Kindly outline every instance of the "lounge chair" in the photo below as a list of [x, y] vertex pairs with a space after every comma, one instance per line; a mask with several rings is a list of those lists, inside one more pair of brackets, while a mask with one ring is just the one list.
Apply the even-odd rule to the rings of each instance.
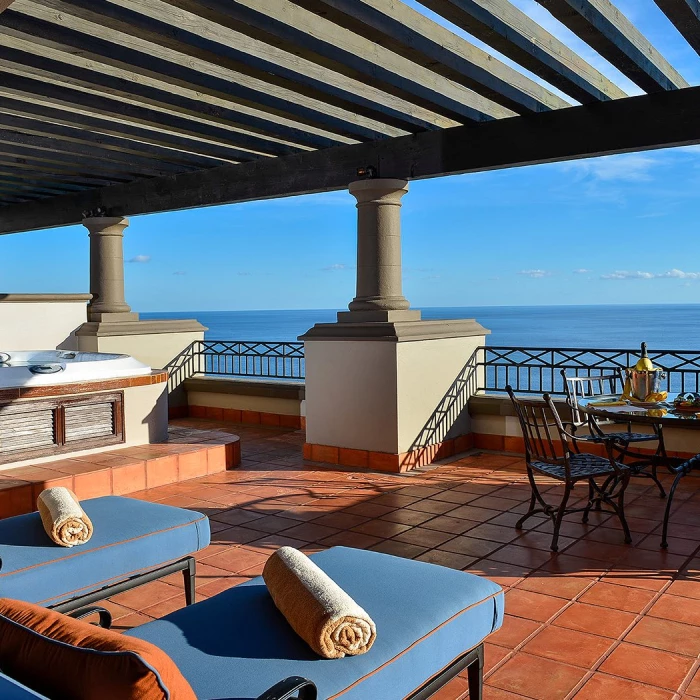
[[95, 525], [93, 537], [86, 544], [71, 548], [60, 547], [51, 542], [42, 526], [40, 516], [37, 512], [0, 520], [0, 596], [32, 602], [64, 612], [70, 612], [134, 587], [178, 571], [184, 572], [186, 603], [194, 602], [195, 578], [195, 561], [191, 554], [209, 545], [210, 539], [209, 521], [204, 514], [179, 508], [115, 495], [81, 501], [81, 505]]
[[500, 587], [487, 579], [443, 567], [369, 551], [335, 547], [312, 556], [313, 560], [370, 613], [377, 627], [377, 639], [367, 654], [328, 661], [315, 655], [295, 633], [276, 608], [261, 578], [256, 578], [199, 603], [128, 631], [128, 635], [150, 642], [167, 653], [190, 684], [198, 700], [285, 700], [293, 698], [308, 700], [341, 698], [347, 700], [424, 700], [466, 668], [471, 700], [482, 698], [483, 640], [501, 625], [503, 617], [503, 594]]

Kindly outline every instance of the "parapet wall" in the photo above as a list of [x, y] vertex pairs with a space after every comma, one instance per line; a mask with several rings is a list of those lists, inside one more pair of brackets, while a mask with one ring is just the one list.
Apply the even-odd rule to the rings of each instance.
[[75, 350], [78, 348], [75, 332], [87, 319], [87, 304], [91, 298], [90, 294], [6, 294], [0, 294], [0, 350], [22, 350], [57, 349]]

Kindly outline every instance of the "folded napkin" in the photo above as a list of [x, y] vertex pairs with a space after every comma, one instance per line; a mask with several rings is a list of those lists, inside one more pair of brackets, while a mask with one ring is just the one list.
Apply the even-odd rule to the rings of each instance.
[[263, 573], [263, 577], [274, 603], [297, 634], [318, 654], [329, 659], [341, 658], [347, 655], [358, 655], [367, 652], [373, 644], [376, 634], [375, 624], [366, 612], [322, 570], [300, 551], [286, 546], [277, 550], [266, 562]]
[[605, 401], [589, 402], [588, 404], [589, 406], [598, 407], [626, 406], [628, 402], [620, 400], [609, 400]]
[[43, 490], [37, 500], [37, 505], [44, 529], [54, 543], [62, 546], [70, 547], [88, 542], [93, 535], [93, 526], [89, 518], [82, 508], [75, 494], [70, 490], [64, 487], [55, 487]]

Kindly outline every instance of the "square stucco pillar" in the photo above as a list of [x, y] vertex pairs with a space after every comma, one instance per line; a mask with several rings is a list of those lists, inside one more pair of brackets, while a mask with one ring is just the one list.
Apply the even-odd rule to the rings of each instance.
[[467, 407], [468, 399], [483, 383], [483, 368], [477, 364], [488, 331], [473, 320], [356, 324], [318, 324], [304, 336], [306, 364], [306, 434], [305, 457], [310, 460], [395, 472], [402, 472], [470, 448], [470, 421]]
[[338, 312], [338, 323], [318, 324], [301, 337], [305, 342], [306, 392], [306, 459], [395, 472], [404, 471], [469, 448], [470, 427], [467, 406], [468, 398], [483, 382], [477, 360], [488, 331], [474, 320], [422, 321], [420, 310], [413, 310], [402, 292], [400, 199], [409, 191], [405, 179], [366, 179], [349, 184], [349, 193], [357, 199], [357, 227], [358, 237], [356, 295], [346, 312]]

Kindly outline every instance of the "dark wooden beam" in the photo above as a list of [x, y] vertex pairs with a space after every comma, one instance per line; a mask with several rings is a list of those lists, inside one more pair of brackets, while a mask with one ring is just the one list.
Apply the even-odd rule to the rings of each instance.
[[688, 87], [688, 83], [666, 60], [617, 7], [608, 0], [536, 0], [556, 18], [640, 87], [648, 92], [677, 89]]
[[[222, 159], [205, 157], [195, 154], [189, 154], [179, 150], [121, 138], [73, 127], [68, 127], [43, 120], [31, 119], [0, 111], [0, 129], [16, 134], [18, 142], [32, 142], [24, 140], [24, 136], [42, 139], [51, 143], [51, 147], [60, 150], [69, 148], [75, 153], [76, 147], [82, 151], [87, 148], [91, 154], [108, 155], [116, 160], [129, 159], [133, 157], [147, 161], [157, 161], [164, 166], [198, 169], [225, 164]], [[0, 109], [7, 108], [6, 102]]]
[[48, 190], [52, 190], [52, 194], [58, 195], [86, 190], [92, 187], [88, 184], [82, 184], [72, 183], [57, 179], [41, 174], [36, 174], [28, 176], [26, 170], [19, 173], [16, 171], [0, 169], [0, 180], [8, 184], [18, 183], [19, 182], [32, 185], [38, 188], [44, 188]]
[[135, 181], [132, 177], [122, 174], [114, 174], [103, 172], [95, 172], [75, 166], [43, 163], [38, 161], [32, 161], [28, 159], [0, 153], [0, 169], [16, 174], [20, 179], [25, 175], [30, 178], [38, 175], [49, 178], [54, 178], [61, 182], [91, 185], [98, 188], [114, 184], [125, 184]]
[[[355, 140], [371, 140], [383, 137], [382, 133], [355, 123], [352, 112], [343, 120], [331, 114], [320, 105], [315, 109], [304, 104], [293, 92], [289, 92], [285, 100], [267, 91], [252, 89], [236, 79], [226, 80], [211, 72], [190, 68], [184, 56], [175, 55], [172, 60], [165, 60], [152, 52], [138, 50], [63, 26], [9, 9], [0, 18], [0, 32], [21, 38], [28, 39], [38, 48], [42, 45], [62, 51], [69, 56], [76, 55], [129, 71], [153, 80], [188, 88], [195, 93], [201, 93], [198, 104], [199, 109], [204, 107], [213, 115], [225, 109], [208, 100], [208, 95], [227, 101], [232, 105], [231, 112], [251, 130], [264, 134], [276, 134], [278, 138], [303, 143], [300, 138], [310, 139], [311, 135], [301, 127], [312, 126]], [[103, 24], [90, 25], [94, 32], [110, 33], [116, 39], [111, 29]], [[106, 70], [101, 75], [112, 78]], [[288, 122], [296, 122], [297, 126], [290, 126]]]
[[682, 90], [657, 93], [526, 116], [429, 132], [370, 143], [297, 154], [283, 158], [269, 159], [103, 188], [83, 193], [58, 197], [32, 204], [8, 207], [0, 218], [0, 234], [78, 223], [84, 211], [102, 208], [112, 215], [133, 215], [342, 189], [355, 179], [358, 167], [374, 166], [378, 176], [415, 179], [474, 172], [700, 143], [700, 86]]
[[238, 149], [240, 161], [251, 160], [260, 157], [254, 150], [265, 153], [289, 154], [297, 150], [285, 144], [276, 143], [249, 134], [237, 132], [212, 123], [198, 121], [152, 108], [130, 103], [109, 95], [92, 93], [70, 88], [59, 83], [60, 75], [56, 74], [53, 81], [48, 75], [41, 79], [37, 76], [31, 78], [4, 71], [0, 73], [0, 90], [18, 98], [31, 101], [36, 98], [67, 110], [78, 109], [105, 118], [115, 118], [156, 130], [166, 130], [193, 138], [211, 139], [216, 142]]
[[[89, 70], [62, 62], [52, 60], [41, 54], [39, 42], [37, 45], [37, 54], [0, 45], [0, 59], [2, 67], [12, 69], [13, 64], [27, 72], [31, 69], [33, 77], [55, 84], [96, 89], [111, 99], [138, 98], [145, 108], [167, 109], [192, 122], [191, 129], [195, 130], [199, 124], [206, 126], [212, 122], [220, 125], [230, 132], [229, 142], [234, 142], [241, 148], [272, 155], [289, 154], [301, 146], [315, 148], [331, 146], [346, 142], [309, 133], [305, 130], [275, 123], [246, 113], [239, 109], [229, 109], [148, 86], [136, 80], [127, 80], [94, 70]], [[280, 143], [276, 140], [283, 140], [298, 146]], [[373, 133], [372, 138], [380, 138], [382, 134]], [[10, 11], [7, 15], [11, 17], [15, 14]], [[0, 33], [6, 30], [0, 26]]]
[[695, 51], [700, 55], [700, 0], [655, 0], [656, 4], [665, 14]]
[[569, 107], [569, 103], [545, 88], [449, 30], [402, 3], [387, 4], [385, 0], [293, 0], [294, 3], [408, 59], [480, 94], [520, 114]]
[[44, 195], [60, 195], [65, 194], [70, 191], [79, 191], [87, 188], [84, 186], [73, 186], [69, 188], [54, 186], [39, 182], [29, 181], [25, 179], [19, 180], [4, 175], [0, 175], [0, 186], [6, 187], [17, 186], [23, 186]]
[[12, 97], [5, 93], [0, 102], [0, 113], [64, 126], [79, 133], [89, 133], [131, 141], [137, 149], [142, 144], [153, 145], [160, 148], [178, 150], [186, 160], [191, 155], [231, 162], [240, 162], [249, 158], [249, 153], [232, 147], [193, 137], [191, 138], [179, 133], [171, 133], [167, 131], [151, 129], [132, 124], [127, 124], [108, 115], [90, 115], [72, 110], [70, 105], [46, 105], [30, 99], [23, 99], [19, 96]]
[[588, 103], [625, 97], [625, 92], [507, 0], [421, 0], [422, 4], [484, 42], [501, 53], [582, 103]]
[[360, 36], [322, 19], [286, 0], [167, 0], [170, 4], [219, 24], [356, 80], [363, 82], [461, 123], [469, 121], [481, 121], [512, 116], [512, 112], [489, 100], [456, 85], [447, 83], [437, 75]]
[[[177, 17], [178, 9], [155, 3], [144, 5], [137, 11], [111, 3], [101, 3], [98, 8], [92, 0], [42, 0], [42, 4], [47, 5], [61, 14], [66, 25], [70, 25], [70, 17], [77, 18], [99, 25], [108, 25], [110, 31], [136, 35], [140, 38], [163, 48], [267, 82], [285, 90], [394, 127], [407, 132], [411, 132], [448, 126], [439, 116], [358, 81], [353, 81], [340, 74], [330, 75], [312, 63], [302, 61], [296, 56], [278, 51], [267, 45], [192, 15]], [[389, 136], [401, 134], [387, 132]]]
[[157, 160], [153, 160], [129, 153], [102, 150], [92, 145], [63, 141], [0, 128], [0, 152], [32, 157], [52, 162], [61, 162], [78, 163], [98, 169], [130, 171], [151, 177], [184, 172], [192, 169]]

